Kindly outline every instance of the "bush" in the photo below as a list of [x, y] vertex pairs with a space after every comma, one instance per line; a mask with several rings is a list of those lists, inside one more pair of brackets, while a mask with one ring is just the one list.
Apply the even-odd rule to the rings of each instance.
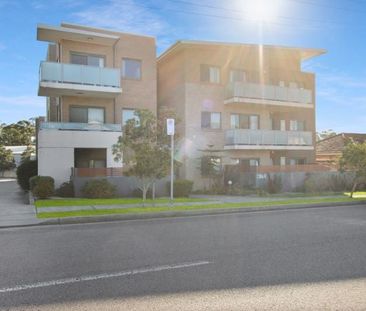
[[53, 195], [54, 193], [54, 180], [52, 177], [48, 176], [35, 176], [31, 178], [30, 179], [30, 187], [32, 192], [34, 196], [41, 199], [45, 199]]
[[26, 191], [30, 190], [29, 179], [32, 177], [37, 175], [37, 160], [26, 160], [21, 163], [18, 167], [16, 171], [17, 179], [17, 181], [20, 187], [25, 191]]
[[56, 190], [56, 195], [62, 197], [74, 197], [74, 186], [72, 181], [68, 181], [70, 182], [65, 182], [61, 184], [61, 186], [57, 189]]
[[[182, 179], [178, 179], [174, 181], [173, 186], [174, 197], [188, 197], [192, 192], [193, 185], [193, 181]], [[167, 182], [167, 190], [170, 195], [170, 182]]]
[[116, 189], [117, 188], [105, 179], [94, 179], [96, 180], [91, 180], [86, 183], [82, 189], [82, 192], [85, 197], [90, 198], [110, 198], [115, 196]]
[[193, 186], [193, 181], [189, 180], [180, 179], [176, 179], [173, 184], [174, 190], [174, 196], [179, 197], [189, 197], [190, 193], [191, 194]]
[[271, 177], [269, 173], [267, 176], [267, 189], [268, 193], [273, 194], [281, 192], [282, 188], [282, 181], [281, 177], [276, 175], [272, 178]]

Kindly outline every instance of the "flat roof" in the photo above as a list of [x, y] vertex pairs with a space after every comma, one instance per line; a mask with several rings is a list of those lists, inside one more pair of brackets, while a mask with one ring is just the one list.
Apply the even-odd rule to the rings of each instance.
[[179, 40], [170, 47], [165, 51], [158, 57], [158, 61], [160, 60], [172, 52], [182, 47], [191, 45], [192, 46], [197, 45], [197, 46], [201, 45], [210, 46], [222, 46], [245, 47], [255, 47], [262, 46], [266, 49], [279, 49], [290, 50], [299, 52], [301, 56], [301, 60], [306, 60], [311, 58], [317, 56], [324, 54], [327, 52], [325, 49], [305, 48], [294, 47], [275, 45], [267, 45], [243, 43], [227, 42], [208, 41], [188, 40]]
[[90, 31], [67, 27], [57, 26], [53, 26], [42, 24], [37, 24], [37, 40], [41, 41], [52, 42], [57, 42], [62, 39], [66, 39], [76, 41], [80, 41], [84, 42], [100, 44], [109, 46], [114, 44], [119, 38], [118, 36], [114, 35], [97, 32]]
[[64, 27], [75, 29], [81, 28], [81, 29], [89, 31], [95, 31], [99, 33], [100, 32], [104, 33], [117, 34], [131, 35], [135, 36], [151, 38], [155, 39], [155, 37], [150, 35], [143, 34], [131, 32], [125, 32], [115, 29], [104, 28], [89, 26], [82, 25], [80, 24], [65, 22], [61, 22], [61, 26]]

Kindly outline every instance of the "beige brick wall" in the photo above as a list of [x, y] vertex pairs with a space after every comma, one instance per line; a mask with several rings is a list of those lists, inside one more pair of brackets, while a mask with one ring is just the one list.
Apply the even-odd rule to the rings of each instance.
[[[117, 35], [120, 37], [115, 46], [105, 46], [96, 44], [72, 41], [68, 40], [61, 40], [62, 62], [69, 63], [71, 52], [76, 52], [103, 56], [105, 59], [105, 67], [121, 68], [123, 58], [131, 58], [141, 61], [141, 80], [135, 80], [121, 79], [122, 94], [113, 99], [63, 96], [62, 101], [62, 115], [64, 123], [68, 121], [69, 105], [94, 106], [104, 107], [106, 111], [106, 122], [111, 123], [122, 123], [122, 108], [139, 109], [150, 109], [155, 115], [157, 111], [157, 77], [156, 54], [156, 48], [155, 39], [151, 37], [120, 33], [91, 29], [94, 31]], [[74, 28], [87, 30], [90, 28], [84, 27], [73, 26]]]
[[[225, 130], [230, 129], [230, 113], [257, 114], [260, 118], [260, 129], [272, 129], [272, 118], [275, 122], [282, 119], [286, 120], [288, 129], [290, 120], [306, 120], [306, 130], [314, 132], [314, 143], [315, 141], [315, 109], [282, 107], [278, 107], [254, 104], [224, 104], [224, 89], [229, 80], [229, 73], [231, 69], [243, 69], [246, 73], [247, 81], [258, 83], [262, 82], [266, 84], [278, 85], [280, 81], [284, 81], [286, 86], [291, 82], [296, 82], [300, 86], [313, 91], [313, 100], [315, 104], [314, 87], [314, 74], [301, 72], [300, 57], [299, 53], [295, 51], [274, 48], [262, 51], [258, 47], [218, 46], [204, 46], [196, 44], [191, 45], [187, 44], [184, 48], [177, 48], [158, 60], [158, 104], [163, 106], [167, 105], [175, 108], [179, 116], [183, 116], [183, 121], [180, 132], [182, 137], [179, 153], [182, 164], [181, 177], [194, 180], [196, 189], [201, 188], [207, 184], [207, 180], [200, 176], [200, 157], [211, 154], [222, 157], [222, 164], [232, 164], [232, 159], [259, 158], [261, 165], [273, 165], [273, 159], [277, 161], [281, 155], [290, 158], [305, 157], [310, 164], [315, 161], [315, 153], [311, 151], [298, 152], [294, 151], [272, 152], [268, 150], [224, 150], [225, 140]], [[201, 111], [221, 112], [222, 130], [201, 129]], [[200, 64], [206, 64], [220, 67], [220, 84], [204, 83], [200, 81]], [[258, 73], [262, 67], [262, 74]]]

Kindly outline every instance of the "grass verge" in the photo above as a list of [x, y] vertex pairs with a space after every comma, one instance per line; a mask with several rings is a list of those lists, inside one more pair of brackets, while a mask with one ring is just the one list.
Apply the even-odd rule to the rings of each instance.
[[176, 206], [171, 208], [166, 206], [146, 207], [123, 208], [109, 209], [86, 210], [62, 212], [38, 212], [37, 218], [63, 218], [68, 217], [91, 216], [101, 215], [120, 214], [132, 214], [149, 213], [171, 211], [199, 210], [202, 209], [215, 209], [236, 208], [265, 207], [283, 205], [309, 204], [328, 203], [351, 202], [360, 201], [364, 201], [364, 199], [354, 198], [355, 199], [347, 198], [321, 198], [319, 199], [295, 199], [276, 201], [255, 202], [241, 203], [229, 203], [197, 205], [190, 205]]
[[[66, 206], [72, 206], [105, 205], [116, 205], [139, 204], [143, 204], [142, 200], [139, 198], [122, 198], [100, 199], [89, 199], [72, 198], [68, 199], [60, 199], [38, 200], [34, 203], [37, 208], [51, 207]], [[182, 198], [175, 198], [174, 202], [180, 203], [201, 202], [205, 201], [209, 201], [208, 199]], [[150, 199], [146, 200], [145, 204], [151, 204], [168, 203], [171, 201], [167, 198], [159, 198], [154, 201]]]

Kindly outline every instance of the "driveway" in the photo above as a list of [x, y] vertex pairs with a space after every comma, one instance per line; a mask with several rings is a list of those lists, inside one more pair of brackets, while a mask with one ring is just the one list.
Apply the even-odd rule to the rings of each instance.
[[36, 224], [41, 222], [36, 218], [35, 208], [31, 205], [27, 204], [27, 197], [24, 193], [19, 187], [15, 179], [0, 179], [0, 227], [8, 226], [27, 225]]

